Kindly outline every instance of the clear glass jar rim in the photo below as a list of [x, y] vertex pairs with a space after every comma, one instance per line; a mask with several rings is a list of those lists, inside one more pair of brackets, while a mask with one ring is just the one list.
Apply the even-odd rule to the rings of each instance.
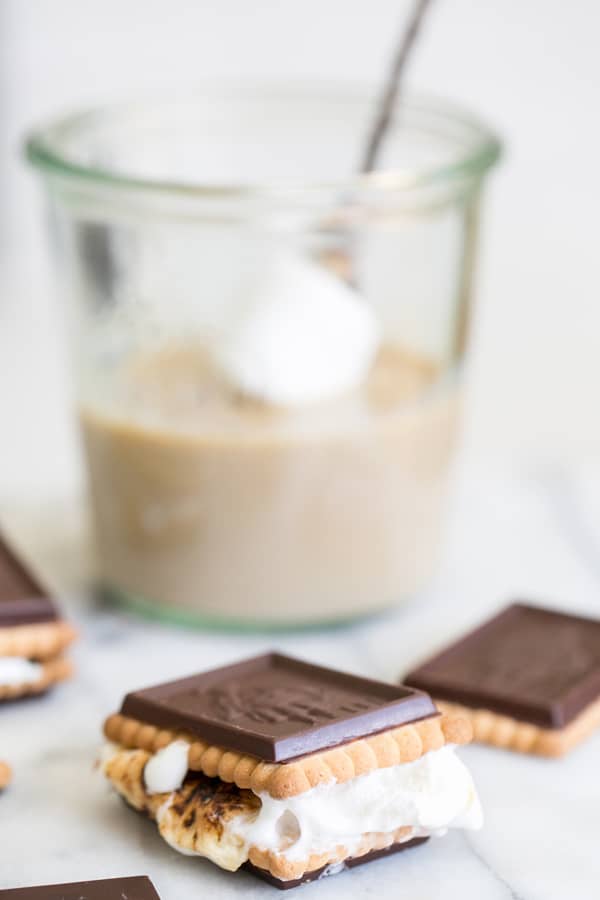
[[[69, 138], [91, 127], [100, 120], [150, 109], [158, 104], [165, 106], [169, 98], [161, 97], [151, 100], [97, 107], [62, 116], [34, 130], [25, 138], [24, 147], [27, 160], [46, 175], [84, 183], [91, 187], [142, 191], [154, 193], [212, 198], [256, 197], [300, 191], [373, 191], [385, 193], [405, 192], [437, 185], [447, 181], [481, 177], [498, 159], [503, 149], [499, 136], [481, 120], [458, 105], [439, 97], [409, 94], [401, 98], [396, 108], [396, 114], [402, 110], [432, 116], [441, 128], [459, 127], [467, 140], [464, 147], [449, 161], [442, 164], [402, 169], [387, 169], [336, 180], [312, 181], [291, 186], [277, 182], [251, 181], [243, 183], [222, 183], [157, 179], [119, 172], [108, 167], [89, 165], [72, 158], [62, 149]], [[326, 85], [311, 86], [294, 84], [285, 87], [261, 84], [248, 86], [218, 84], [204, 91], [173, 99], [178, 103], [196, 98], [238, 101], [257, 97], [280, 99], [293, 103], [294, 99], [320, 99], [361, 102], [373, 100], [373, 94], [363, 89]], [[357, 145], [362, 136], [357, 134]]]

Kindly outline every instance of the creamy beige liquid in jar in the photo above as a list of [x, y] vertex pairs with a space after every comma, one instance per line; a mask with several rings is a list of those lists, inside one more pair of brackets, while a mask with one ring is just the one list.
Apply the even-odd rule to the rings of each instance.
[[[309, 411], [291, 412], [266, 409], [225, 391], [204, 361], [201, 349], [175, 348], [137, 362], [122, 393], [130, 392], [131, 405], [110, 412], [88, 407], [81, 411], [101, 567], [113, 583], [134, 597], [156, 599], [182, 610], [239, 621], [251, 618], [274, 623], [335, 620], [382, 608], [417, 590], [430, 573], [438, 547], [448, 472], [454, 441], [459, 400], [454, 382], [444, 383], [432, 364], [389, 347], [383, 348], [363, 389]], [[143, 401], [145, 390], [154, 397], [148, 408]]]
[[439, 551], [462, 392], [462, 369], [481, 182], [498, 152], [497, 142], [483, 127], [437, 103], [406, 102], [386, 149], [387, 178], [354, 179], [350, 149], [369, 108], [369, 99], [324, 92], [318, 97], [259, 94], [215, 96], [76, 117], [30, 139], [29, 156], [46, 172], [53, 201], [64, 289], [69, 305], [80, 424], [88, 473], [100, 584], [124, 603], [177, 621], [252, 626], [287, 626], [343, 621], [386, 609], [418, 594], [433, 573]]

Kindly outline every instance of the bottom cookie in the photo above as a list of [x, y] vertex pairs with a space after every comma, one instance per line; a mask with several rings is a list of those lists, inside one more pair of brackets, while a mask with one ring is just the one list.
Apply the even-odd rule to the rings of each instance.
[[318, 880], [331, 874], [336, 874], [347, 868], [353, 868], [364, 864], [411, 848], [424, 843], [430, 838], [421, 837], [398, 843], [386, 848], [372, 851], [359, 857], [349, 858], [340, 863], [324, 866], [318, 869], [305, 873], [301, 878], [284, 881], [273, 876], [269, 871], [259, 868], [248, 861], [242, 868], [262, 880], [281, 890], [287, 890], [312, 881]]

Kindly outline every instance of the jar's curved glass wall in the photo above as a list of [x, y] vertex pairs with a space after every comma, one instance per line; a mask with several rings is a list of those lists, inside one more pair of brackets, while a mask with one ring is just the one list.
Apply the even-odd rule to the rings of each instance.
[[[448, 476], [456, 441], [482, 182], [498, 153], [498, 143], [485, 129], [442, 105], [415, 101], [399, 109], [379, 173], [365, 178], [346, 177], [370, 106], [349, 95], [292, 96], [265, 93], [213, 96], [88, 114], [58, 123], [30, 138], [28, 156], [43, 171], [50, 197], [62, 292], [68, 311], [79, 417], [88, 472], [100, 576], [103, 587], [129, 603], [182, 621], [282, 625], [344, 620], [395, 605], [420, 590], [432, 573], [439, 546]], [[228, 382], [215, 364], [214, 349], [261, 289], [266, 271], [283, 263], [292, 284], [322, 271], [345, 284], [377, 317], [381, 341], [375, 359], [359, 387], [300, 406], [264, 402]], [[311, 367], [311, 341], [300, 335], [307, 368]], [[338, 337], [328, 331], [333, 361]]]

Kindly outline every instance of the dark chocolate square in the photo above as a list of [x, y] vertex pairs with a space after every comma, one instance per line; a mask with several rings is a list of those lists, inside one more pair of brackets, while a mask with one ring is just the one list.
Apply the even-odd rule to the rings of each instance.
[[436, 714], [436, 709], [427, 695], [412, 688], [374, 681], [309, 664], [277, 653], [272, 653], [127, 695], [120, 710], [122, 714], [160, 727], [189, 731], [203, 739], [229, 749], [247, 753], [269, 762], [280, 762]]
[[451, 701], [471, 707], [486, 709], [547, 728], [562, 728], [570, 722], [589, 704], [600, 697], [600, 621], [557, 612], [523, 604], [514, 604], [489, 621], [406, 675], [404, 682], [428, 692], [436, 699]]
[[161, 900], [150, 880], [145, 876], [129, 877], [117, 878], [31, 887], [0, 890], [0, 900]]
[[27, 569], [0, 534], [0, 628], [56, 620], [57, 612], [52, 600], [48, 593]]

